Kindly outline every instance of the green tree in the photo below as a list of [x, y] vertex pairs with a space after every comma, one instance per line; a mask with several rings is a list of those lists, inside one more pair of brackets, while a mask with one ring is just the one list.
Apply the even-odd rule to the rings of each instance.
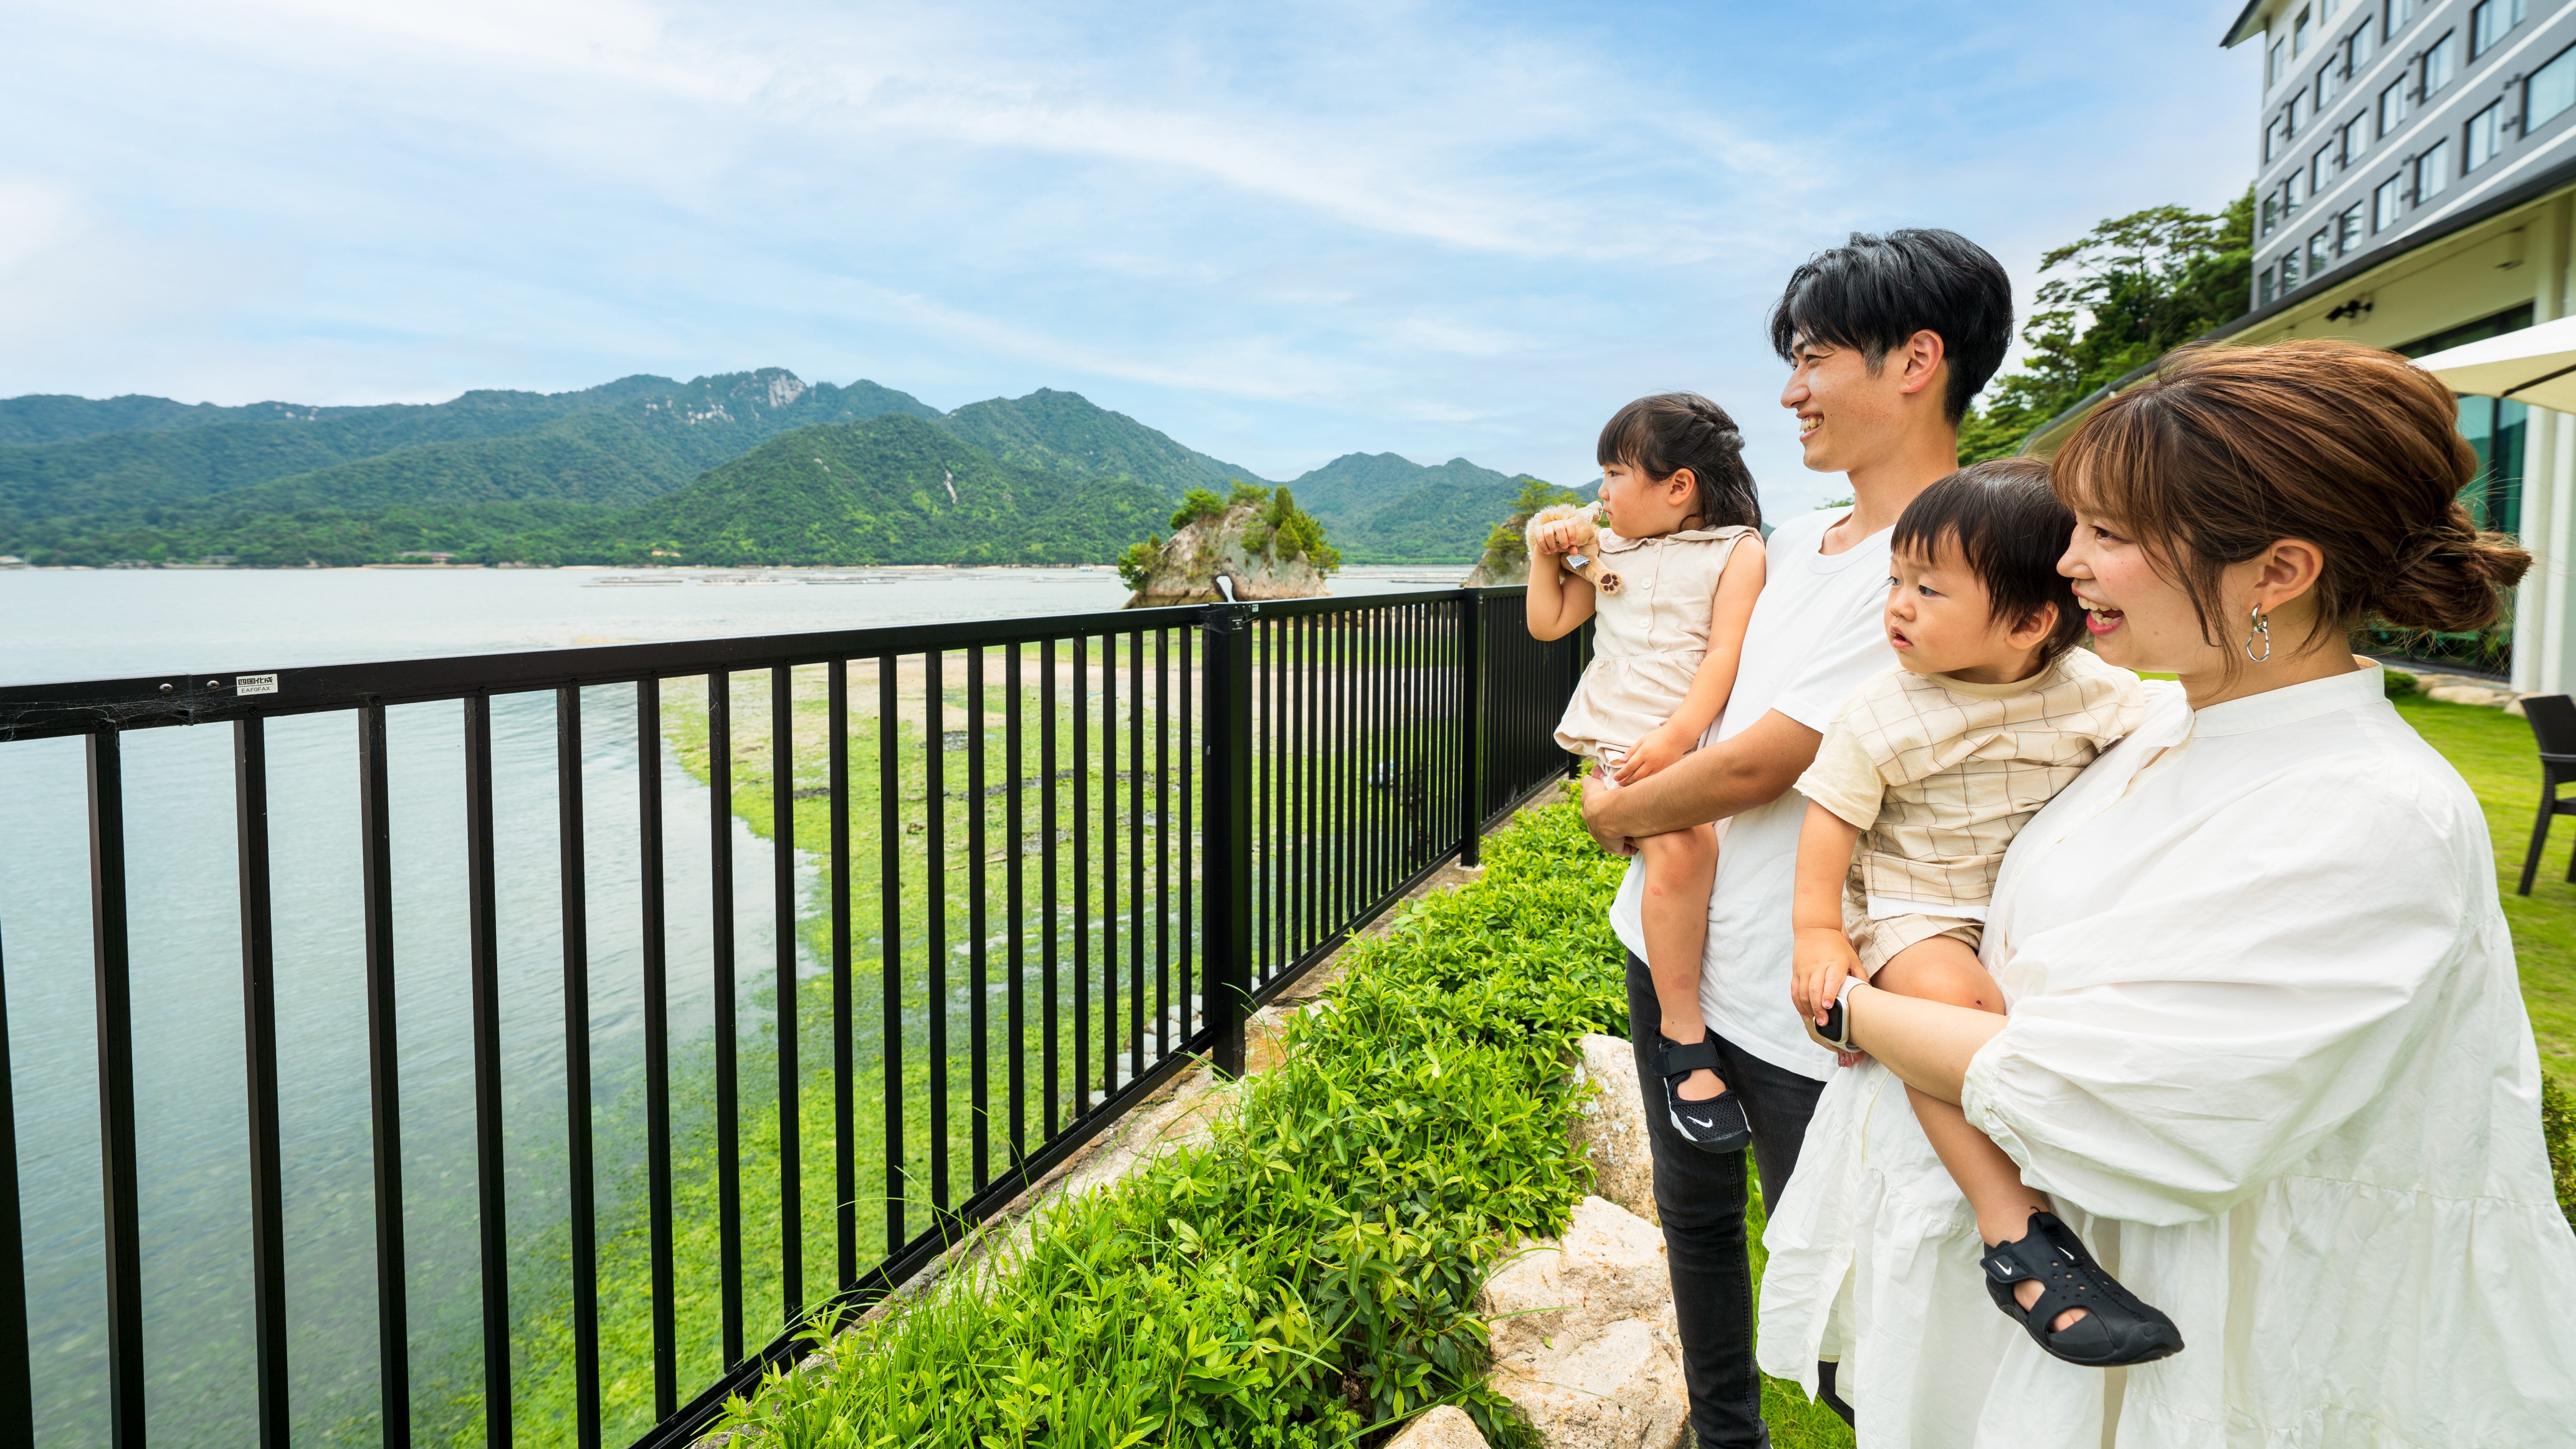
[[2030, 352], [2021, 371], [1993, 381], [1962, 425], [1959, 459], [1963, 464], [2012, 454], [2032, 432], [2101, 387], [2247, 311], [2251, 280], [2253, 194], [2250, 188], [2215, 215], [2170, 204], [2103, 221], [2080, 240], [2045, 253], [2040, 264], [2043, 281], [2021, 335]]

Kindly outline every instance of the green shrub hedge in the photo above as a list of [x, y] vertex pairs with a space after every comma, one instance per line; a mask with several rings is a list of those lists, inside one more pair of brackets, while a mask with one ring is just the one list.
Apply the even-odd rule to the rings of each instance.
[[1242, 1085], [1207, 1146], [1175, 1150], [1101, 1192], [1047, 1207], [1036, 1230], [997, 1272], [958, 1273], [901, 1310], [837, 1340], [820, 1370], [772, 1377], [752, 1400], [731, 1405], [725, 1426], [758, 1429], [779, 1446], [1244, 1445], [1343, 1445], [1440, 1401], [1461, 1405], [1496, 1446], [1534, 1442], [1505, 1400], [1484, 1385], [1487, 1339], [1474, 1310], [1479, 1285], [1512, 1240], [1560, 1231], [1591, 1175], [1564, 1135], [1579, 1099], [1564, 1066], [1581, 1033], [1625, 1030], [1621, 953], [1602, 915], [1622, 866], [1593, 849], [1570, 805], [1534, 811], [1487, 843], [1483, 877], [1405, 908], [1387, 934], [1353, 944], [1347, 971], [1318, 1008], [1294, 1017], [1280, 1066]]

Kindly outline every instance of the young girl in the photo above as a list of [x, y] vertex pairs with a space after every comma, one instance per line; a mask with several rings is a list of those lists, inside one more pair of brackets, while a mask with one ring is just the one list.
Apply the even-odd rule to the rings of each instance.
[[[1677, 393], [1643, 398], [1622, 408], [1603, 429], [1596, 449], [1603, 476], [1596, 508], [1552, 508], [1533, 518], [1528, 533], [1532, 567], [1526, 603], [1528, 629], [1541, 641], [1562, 637], [1598, 613], [1595, 655], [1555, 733], [1560, 747], [1595, 760], [1615, 785], [1650, 777], [1695, 748], [1720, 715], [1733, 686], [1746, 627], [1763, 578], [1759, 501], [1741, 455], [1742, 436], [1725, 411], [1701, 396]], [[1716, 1045], [1707, 1039], [1699, 998], [1701, 960], [1718, 845], [1717, 827], [1705, 824], [1639, 841], [1644, 873], [1642, 928], [1665, 1033], [1655, 1058], [1672, 1124], [1685, 1140], [1710, 1152], [1739, 1152], [1751, 1139], [1743, 1105], [1716, 1075]], [[1573, 555], [1591, 556], [1577, 574]]]

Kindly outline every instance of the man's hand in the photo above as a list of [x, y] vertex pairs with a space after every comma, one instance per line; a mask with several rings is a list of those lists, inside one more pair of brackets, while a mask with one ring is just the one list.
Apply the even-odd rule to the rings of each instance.
[[1638, 852], [1634, 839], [1603, 828], [1596, 821], [1601, 803], [1615, 792], [1616, 787], [1596, 770], [1585, 776], [1582, 785], [1582, 804], [1586, 828], [1605, 851], [1619, 856], [1633, 856]]
[[1696, 744], [1696, 736], [1676, 731], [1669, 721], [1649, 732], [1616, 766], [1612, 778], [1617, 785], [1626, 786], [1657, 774], [1683, 757]]

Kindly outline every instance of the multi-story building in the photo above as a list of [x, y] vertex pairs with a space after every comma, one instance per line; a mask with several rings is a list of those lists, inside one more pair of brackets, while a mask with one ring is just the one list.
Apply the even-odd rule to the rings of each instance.
[[[2248, 344], [2319, 335], [2343, 337], [2418, 355], [2556, 318], [2571, 311], [2571, 205], [2576, 205], [2576, 0], [2250, 0], [2221, 45], [2260, 44], [2263, 97], [2256, 178], [2254, 278], [2247, 313], [2208, 340]], [[2485, 526], [2518, 534], [2542, 561], [2515, 601], [2512, 682], [2525, 693], [2576, 690], [2576, 600], [2569, 597], [2570, 530], [2576, 523], [2576, 423], [2516, 402], [2463, 397], [2461, 426], [2488, 466], [2467, 502]], [[2099, 397], [2054, 420], [2031, 439], [2032, 451], [2051, 452]]]

